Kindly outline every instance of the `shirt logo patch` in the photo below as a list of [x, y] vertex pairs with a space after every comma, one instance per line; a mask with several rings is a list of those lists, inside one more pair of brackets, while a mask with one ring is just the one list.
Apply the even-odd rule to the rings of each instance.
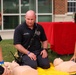
[[22, 34], [24, 35], [29, 35], [28, 31], [27, 33]]
[[40, 35], [40, 31], [36, 31], [35, 34], [39, 36]]

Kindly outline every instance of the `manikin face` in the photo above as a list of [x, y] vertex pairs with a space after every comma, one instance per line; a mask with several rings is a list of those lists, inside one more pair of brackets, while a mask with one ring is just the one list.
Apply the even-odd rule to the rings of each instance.
[[34, 23], [35, 23], [36, 17], [34, 13], [35, 12], [29, 11], [31, 12], [26, 13], [25, 19], [26, 21], [26, 25], [27, 23], [28, 27], [33, 27]]

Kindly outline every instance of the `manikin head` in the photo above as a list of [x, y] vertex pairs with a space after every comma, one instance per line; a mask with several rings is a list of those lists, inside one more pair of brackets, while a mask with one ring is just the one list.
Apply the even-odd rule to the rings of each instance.
[[56, 58], [53, 62], [54, 66], [58, 66], [59, 64], [63, 62], [64, 61], [60, 58]]
[[18, 64], [14, 61], [13, 60], [11, 64], [11, 62], [6, 62], [4, 63], [6, 67], [7, 66], [10, 70], [12, 70], [16, 67], [20, 65]]

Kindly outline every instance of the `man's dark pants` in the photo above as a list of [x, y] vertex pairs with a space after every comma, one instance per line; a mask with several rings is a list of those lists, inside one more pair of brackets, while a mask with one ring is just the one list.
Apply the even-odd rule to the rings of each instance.
[[38, 67], [40, 67], [44, 69], [46, 69], [50, 67], [50, 63], [47, 56], [47, 58], [42, 58], [42, 55], [41, 57], [40, 52], [34, 51], [35, 54], [37, 58], [37, 60], [31, 60], [30, 57], [26, 56], [28, 55], [23, 55], [22, 61], [22, 65], [28, 65], [35, 69]]

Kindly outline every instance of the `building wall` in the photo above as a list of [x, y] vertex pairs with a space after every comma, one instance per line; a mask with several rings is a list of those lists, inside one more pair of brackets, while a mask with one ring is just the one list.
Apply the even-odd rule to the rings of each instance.
[[[53, 20], [49, 20], [49, 21], [54, 21], [55, 22], [73, 21], [73, 14], [69, 14], [67, 13], [67, 0], [52, 0], [53, 2], [52, 4], [51, 2], [49, 3], [50, 0], [49, 0], [46, 2], [46, 5], [48, 3], [49, 5], [48, 6], [50, 6], [46, 11], [49, 10], [50, 7], [53, 6], [53, 7], [51, 8], [51, 13], [48, 13], [47, 12], [45, 13], [42, 11], [43, 13], [39, 13], [38, 17], [41, 17], [41, 19], [40, 19], [41, 22], [41, 19], [42, 19], [42, 21], [43, 21], [48, 18], [48, 16], [51, 16], [51, 17], [49, 17], [50, 19], [53, 19]], [[12, 31], [12, 30], [8, 30], [6, 29], [6, 30], [3, 29], [3, 30], [0, 31], [0, 34], [2, 36], [3, 39], [13, 39], [14, 30]], [[15, 14], [17, 16], [19, 14], [19, 16], [21, 16], [21, 18], [19, 19], [19, 22], [21, 23], [22, 21], [21, 21], [23, 18], [22, 18], [25, 14], [23, 14], [22, 15], [18, 13], [17, 15]], [[3, 15], [7, 19], [7, 17], [6, 16], [8, 16], [8, 14], [3, 13]], [[40, 0], [41, 2], [43, 2], [43, 0]], [[41, 12], [41, 7], [40, 7], [40, 12]], [[51, 18], [52, 17], [52, 14], [53, 14], [53, 18]], [[53, 9], [53, 13], [52, 13], [52, 9]], [[14, 15], [13, 13], [11, 17]], [[7, 23], [10, 23], [6, 21]], [[5, 25], [6, 26], [10, 24]], [[42, 6], [42, 4], [40, 6]], [[37, 8], [36, 10], [38, 10]], [[44, 17], [46, 17], [45, 19]], [[0, 0], [3, 1], [3, 0]], [[2, 3], [1, 3], [2, 6]], [[15, 22], [12, 22], [15, 23]], [[2, 11], [4, 11], [2, 10]], [[9, 13], [11, 15], [10, 13]], [[5, 1], [5, 0], [4, 1]], [[20, 0], [19, 0], [20, 1]], [[34, 1], [35, 1], [35, 0]], [[44, 1], [45, 1], [45, 0]], [[45, 2], [44, 2], [45, 3]], [[51, 3], [51, 4], [50, 3]], [[53, 5], [52, 5], [53, 4]], [[20, 6], [20, 5], [19, 5]], [[51, 6], [50, 5], [51, 5]], [[2, 8], [1, 8], [2, 9]], [[43, 14], [44, 13], [44, 14]], [[44, 20], [43, 20], [44, 19]], [[5, 20], [4, 20], [5, 21]], [[6, 24], [6, 23], [5, 23]]]
[[71, 22], [69, 21], [73, 22], [74, 21], [73, 18], [73, 14], [66, 14], [64, 15], [54, 15], [54, 22]]
[[51, 22], [53, 18], [52, 19], [53, 14], [53, 10], [52, 7], [53, 9], [52, 4], [53, 0], [15, 0], [17, 1], [13, 0], [0, 0], [0, 11], [2, 14], [2, 26], [0, 28], [0, 35], [1, 35], [3, 39], [13, 39], [14, 30], [17, 26], [18, 25], [22, 23], [23, 21], [24, 23], [24, 17], [26, 12], [31, 9], [35, 11], [36, 13], [36, 22]]
[[53, 9], [54, 15], [54, 21], [59, 22], [60, 21], [64, 22], [65, 21], [73, 21], [73, 14], [68, 14], [67, 11], [67, 0], [54, 0], [53, 4], [54, 10]]
[[0, 36], [1, 34], [2, 39], [13, 39], [14, 31], [0, 31]]
[[60, 14], [58, 15], [62, 14], [65, 14], [67, 11], [66, 7], [67, 9], [67, 0], [54, 0], [54, 6], [55, 10], [54, 8], [54, 14], [56, 15]]

